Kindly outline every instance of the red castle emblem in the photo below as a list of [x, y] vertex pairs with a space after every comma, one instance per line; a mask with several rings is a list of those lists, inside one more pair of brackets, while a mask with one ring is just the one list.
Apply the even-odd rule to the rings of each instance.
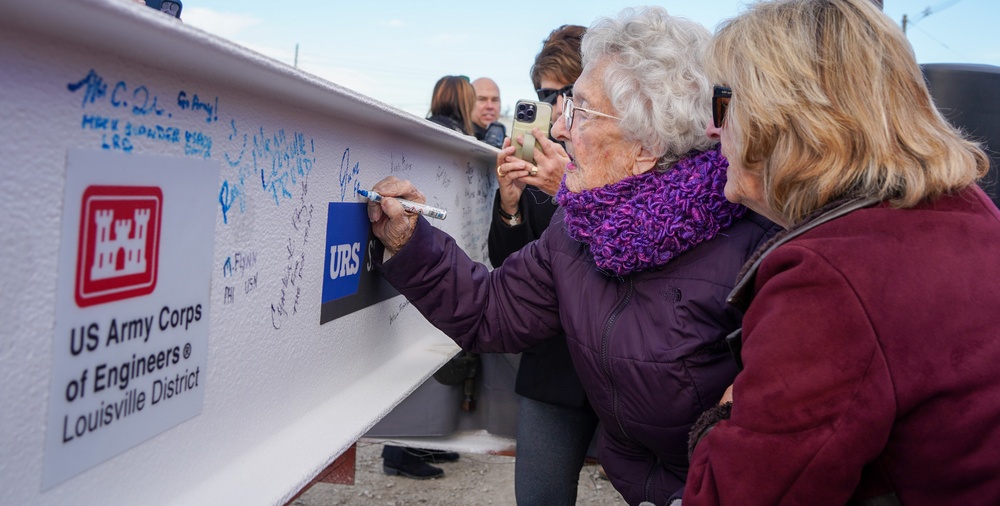
[[83, 193], [77, 257], [75, 300], [80, 308], [150, 294], [156, 286], [163, 193], [159, 187], [122, 186], [89, 186]]

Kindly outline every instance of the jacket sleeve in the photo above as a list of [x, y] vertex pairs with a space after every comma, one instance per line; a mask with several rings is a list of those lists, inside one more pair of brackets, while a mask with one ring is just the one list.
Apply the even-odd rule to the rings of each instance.
[[491, 225], [488, 236], [488, 247], [490, 262], [495, 267], [501, 266], [508, 256], [518, 251], [529, 243], [539, 238], [542, 231], [535, 230], [533, 221], [528, 219], [528, 212], [526, 204], [527, 191], [522, 192], [519, 202], [519, 210], [521, 215], [522, 223], [516, 226], [509, 226], [502, 221], [499, 215], [500, 197], [498, 189], [494, 199]]
[[478, 352], [517, 352], [561, 333], [549, 253], [545, 241], [536, 241], [514, 256], [500, 268], [491, 271], [484, 265], [472, 261], [447, 234], [434, 228], [421, 216], [411, 239], [396, 255], [378, 267], [384, 277], [419, 310], [429, 322], [452, 338], [464, 350]]
[[867, 307], [838, 269], [817, 253], [790, 243], [769, 254], [758, 273], [758, 292], [746, 313], [743, 328], [743, 359], [745, 368], [735, 380], [731, 418], [718, 423], [694, 449], [683, 499], [684, 506], [715, 504], [765, 505], [782, 504], [846, 504], [858, 486], [864, 464], [876, 458], [887, 442], [897, 408], [887, 366], [867, 314], [880, 308]]

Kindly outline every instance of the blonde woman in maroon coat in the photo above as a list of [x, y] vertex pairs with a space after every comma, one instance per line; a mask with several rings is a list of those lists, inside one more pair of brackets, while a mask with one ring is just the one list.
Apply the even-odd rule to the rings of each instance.
[[721, 27], [709, 47], [707, 65], [715, 84], [714, 121], [707, 134], [720, 141], [729, 162], [726, 195], [788, 228], [751, 258], [729, 300], [746, 310], [740, 343], [743, 368], [732, 387], [732, 403], [713, 412], [692, 430], [693, 453], [683, 505], [1000, 504], [1000, 213], [975, 182], [987, 172], [988, 160], [981, 149], [945, 121], [934, 106], [911, 49], [900, 29], [868, 0], [783, 0], [757, 3]]

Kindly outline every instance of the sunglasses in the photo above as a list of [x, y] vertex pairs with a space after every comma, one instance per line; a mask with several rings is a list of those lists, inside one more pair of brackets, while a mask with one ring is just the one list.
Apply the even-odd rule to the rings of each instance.
[[716, 85], [714, 86], [712, 102], [713, 120], [715, 128], [721, 128], [724, 123], [726, 114], [732, 95], [732, 91], [730, 88]]
[[543, 88], [537, 89], [536, 91], [539, 101], [548, 103], [555, 106], [559, 96], [566, 95], [572, 97], [573, 84], [570, 84], [559, 89]]

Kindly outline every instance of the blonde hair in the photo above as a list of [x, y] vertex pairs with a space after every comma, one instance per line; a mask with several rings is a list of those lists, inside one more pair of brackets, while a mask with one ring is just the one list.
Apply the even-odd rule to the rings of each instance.
[[869, 0], [780, 0], [753, 4], [747, 12], [723, 24], [707, 49], [707, 69], [711, 79], [734, 90], [725, 121], [735, 141], [726, 151], [749, 172], [762, 178], [767, 206], [792, 224], [833, 200], [846, 197], [877, 197], [901, 208], [968, 186], [987, 173], [989, 162], [984, 152], [944, 119], [933, 103], [910, 46], [901, 30]]

